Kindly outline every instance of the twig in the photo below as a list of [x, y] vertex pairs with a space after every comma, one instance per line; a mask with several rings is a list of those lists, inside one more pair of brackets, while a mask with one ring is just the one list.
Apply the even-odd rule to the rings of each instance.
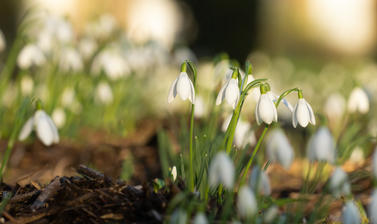
[[82, 175], [86, 177], [88, 177], [92, 179], [99, 179], [103, 180], [108, 184], [112, 184], [112, 180], [110, 178], [99, 172], [84, 165], [80, 165], [77, 169], [77, 172]]
[[46, 200], [50, 198], [56, 194], [61, 187], [60, 179], [59, 177], [55, 177], [55, 179], [46, 186], [42, 192], [34, 202], [31, 207], [32, 211], [34, 212], [41, 207], [42, 207]]

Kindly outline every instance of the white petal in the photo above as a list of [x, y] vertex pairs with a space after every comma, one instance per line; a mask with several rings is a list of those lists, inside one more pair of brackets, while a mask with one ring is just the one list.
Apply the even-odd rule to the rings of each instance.
[[179, 76], [173, 83], [170, 88], [168, 96], [168, 103], [171, 103], [173, 101], [177, 94], [177, 83]]
[[216, 100], [216, 105], [220, 105], [222, 102], [225, 96], [225, 94], [224, 93], [226, 88], [227, 88], [229, 81], [227, 81], [222, 87], [220, 90]]
[[238, 212], [241, 217], [246, 218], [254, 216], [257, 212], [257, 202], [253, 192], [250, 190], [248, 186], [242, 186], [239, 191], [238, 195], [237, 206]]
[[25, 140], [30, 134], [31, 133], [33, 128], [34, 122], [33, 115], [32, 117], [28, 119], [22, 128], [20, 132], [18, 140], [19, 139], [21, 141]]
[[190, 91], [191, 93], [189, 99], [191, 102], [192, 103], [194, 104], [195, 100], [195, 89], [191, 80], [189, 80], [190, 86]]
[[297, 108], [298, 104], [296, 104], [292, 114], [292, 124], [295, 129], [297, 126]]
[[262, 122], [260, 116], [259, 115], [259, 111], [258, 113], [259, 109], [259, 106], [261, 99], [260, 97], [259, 99], [256, 106], [255, 112], [257, 124], [260, 125]]
[[299, 99], [298, 104], [296, 110], [296, 117], [298, 122], [302, 127], [306, 127], [308, 125], [310, 117], [308, 109], [306, 105], [306, 103], [304, 99]]
[[51, 127], [48, 120], [47, 115], [44, 111], [39, 110], [35, 113], [34, 120], [35, 118], [35, 123], [37, 135], [44, 145], [49, 146], [53, 143], [55, 139], [54, 132], [51, 128]]
[[305, 101], [306, 103], [306, 105], [308, 109], [310, 117], [310, 123], [313, 125], [317, 124], [316, 123], [315, 116], [311, 106], [310, 105], [310, 104]]
[[234, 110], [236, 106], [238, 101], [239, 95], [240, 94], [239, 91], [238, 85], [238, 81], [234, 79], [231, 79], [229, 82], [225, 91], [225, 98], [228, 104], [231, 105]]
[[275, 106], [270, 97], [266, 94], [262, 94], [258, 109], [259, 109], [258, 114], [262, 121], [267, 124], [271, 124], [275, 119], [277, 114]]
[[58, 142], [59, 144], [59, 136], [57, 128], [54, 122], [50, 117], [50, 116], [47, 115], [46, 118], [48, 122], [53, 133], [53, 143], [57, 144]]
[[184, 100], [188, 99], [192, 93], [191, 92], [191, 87], [190, 83], [191, 81], [188, 76], [187, 73], [183, 72], [182, 71], [178, 79], [177, 84], [177, 91], [179, 96]]

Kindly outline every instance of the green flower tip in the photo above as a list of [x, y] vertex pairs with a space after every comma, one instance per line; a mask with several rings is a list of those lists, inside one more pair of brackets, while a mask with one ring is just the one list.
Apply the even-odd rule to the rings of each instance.
[[186, 72], [187, 70], [187, 62], [186, 61], [182, 63], [181, 66], [181, 72]]
[[41, 100], [38, 99], [36, 102], [36, 110], [40, 110], [43, 109]]
[[261, 84], [260, 87], [260, 93], [262, 94], [266, 94], [269, 90], [269, 86], [268, 86], [265, 84]]
[[252, 66], [250, 63], [248, 66], [247, 74], [252, 74]]
[[238, 68], [231, 68], [233, 69], [232, 78], [233, 79], [238, 79], [239, 73], [239, 72]]
[[303, 98], [303, 94], [301, 89], [299, 89], [298, 92], [298, 98], [301, 99]]

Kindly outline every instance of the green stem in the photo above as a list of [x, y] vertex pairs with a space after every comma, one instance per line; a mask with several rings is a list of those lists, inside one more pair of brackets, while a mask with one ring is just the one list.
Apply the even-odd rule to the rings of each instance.
[[260, 137], [259, 138], [257, 143], [253, 151], [253, 153], [249, 160], [244, 172], [241, 180], [240, 185], [241, 187], [244, 184], [249, 170], [256, 154], [258, 151], [263, 140], [265, 135], [269, 128], [269, 125], [266, 125]]
[[7, 145], [7, 147], [1, 164], [0, 171], [0, 181], [2, 182], [4, 171], [9, 159], [11, 153], [14, 145], [14, 139], [10, 139]]
[[193, 138], [194, 120], [194, 115], [195, 105], [194, 103], [192, 104], [191, 113], [190, 127], [189, 140], [189, 167], [190, 183], [189, 188], [191, 192], [194, 192], [194, 179], [193, 162]]

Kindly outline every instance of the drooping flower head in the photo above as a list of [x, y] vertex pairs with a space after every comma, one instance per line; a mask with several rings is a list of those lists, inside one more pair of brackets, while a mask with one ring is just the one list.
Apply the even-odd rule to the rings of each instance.
[[189, 99], [191, 103], [193, 103], [194, 105], [195, 99], [195, 88], [186, 71], [187, 67], [186, 62], [184, 62], [181, 67], [181, 72], [178, 77], [173, 83], [170, 88], [168, 98], [168, 103], [171, 103], [177, 95], [178, 94], [181, 98], [183, 100]]
[[237, 105], [240, 96], [240, 92], [238, 84], [238, 76], [239, 72], [238, 69], [235, 69], [232, 74], [231, 78], [227, 80], [225, 84], [221, 88], [216, 100], [216, 105], [220, 105], [224, 100], [235, 109]]
[[346, 196], [351, 193], [351, 188], [350, 184], [348, 180], [348, 176], [347, 175], [341, 167], [336, 167], [330, 179], [329, 186], [330, 190], [335, 197], [340, 197], [338, 196], [344, 195]]
[[209, 169], [209, 183], [211, 187], [216, 187], [220, 184], [223, 184], [225, 188], [231, 189], [233, 187], [234, 179], [234, 175], [235, 169], [232, 161], [227, 155], [225, 152], [219, 152], [212, 160]]
[[294, 127], [296, 128], [297, 124], [298, 124], [303, 127], [305, 127], [310, 123], [314, 125], [316, 123], [314, 114], [311, 106], [310, 105], [303, 97], [301, 90], [299, 90], [298, 93], [298, 101], [294, 109], [292, 116], [292, 122]]
[[335, 159], [335, 141], [328, 128], [324, 126], [321, 126], [317, 131], [309, 140], [307, 150], [307, 155], [310, 160], [325, 161], [331, 163], [333, 163]]
[[273, 129], [268, 135], [266, 141], [266, 149], [269, 160], [280, 163], [285, 169], [289, 169], [294, 158], [294, 152], [292, 147], [288, 139], [284, 133], [283, 130], [279, 129]]
[[271, 124], [273, 121], [277, 123], [278, 118], [277, 114], [277, 110], [275, 104], [274, 104], [272, 99], [269, 94], [270, 91], [267, 85], [261, 85], [260, 88], [260, 92], [261, 94], [255, 110], [256, 120], [259, 126], [262, 122], [263, 122], [267, 124]]
[[359, 87], [357, 87], [353, 89], [350, 95], [348, 102], [348, 111], [351, 113], [360, 112], [358, 113], [364, 114], [368, 112], [369, 110], [370, 105], [368, 96], [366, 92], [361, 88]]
[[253, 190], [258, 193], [264, 195], [269, 195], [271, 194], [271, 190], [270, 183], [269, 179], [267, 175], [259, 166], [255, 166], [252, 171], [250, 178], [250, 185]]
[[243, 218], [248, 218], [252, 217], [256, 214], [258, 209], [257, 204], [257, 202], [253, 192], [248, 186], [242, 186], [239, 191], [238, 193], [237, 208], [239, 215]]
[[343, 208], [342, 217], [342, 223], [345, 224], [361, 224], [361, 218], [360, 213], [358, 208], [353, 201], [348, 201]]

